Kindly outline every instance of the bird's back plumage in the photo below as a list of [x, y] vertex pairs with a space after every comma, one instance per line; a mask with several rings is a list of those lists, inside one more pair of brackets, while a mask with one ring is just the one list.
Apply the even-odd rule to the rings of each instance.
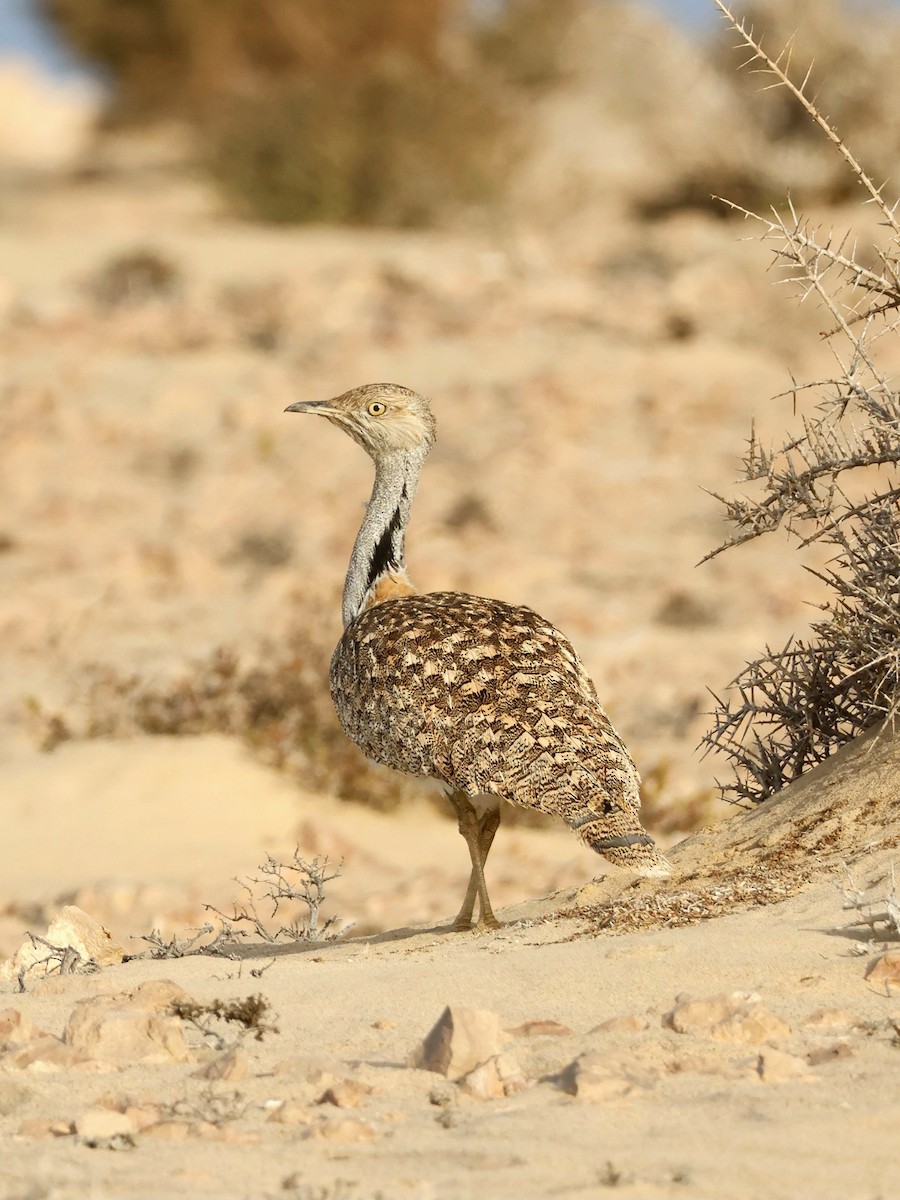
[[561, 817], [589, 841], [593, 816], [608, 835], [619, 811], [631, 830], [639, 804], [639, 773], [598, 701], [593, 685], [572, 645], [554, 626], [530, 609], [463, 593], [447, 592], [405, 596], [373, 605], [362, 612], [345, 631], [332, 659], [331, 684], [337, 712], [348, 735], [373, 759], [410, 774], [435, 777], [470, 796], [489, 794]]

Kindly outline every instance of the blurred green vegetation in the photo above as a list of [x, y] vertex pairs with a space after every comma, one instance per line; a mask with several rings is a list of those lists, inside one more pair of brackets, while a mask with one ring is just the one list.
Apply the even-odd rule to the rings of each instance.
[[512, 0], [475, 17], [466, 0], [185, 0], [42, 0], [45, 10], [71, 47], [104, 72], [114, 88], [107, 120], [118, 126], [169, 118], [187, 121], [196, 131], [200, 158], [238, 213], [277, 222], [324, 221], [409, 226], [432, 225], [461, 207], [498, 200], [524, 143], [522, 94], [549, 85], [557, 76], [557, 50], [571, 21], [587, 0]]

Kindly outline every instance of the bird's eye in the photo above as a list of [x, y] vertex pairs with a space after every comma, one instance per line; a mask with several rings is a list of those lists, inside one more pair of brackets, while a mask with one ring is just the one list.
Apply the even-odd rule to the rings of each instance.
[[368, 414], [372, 416], [381, 416], [386, 410], [386, 406], [383, 402], [377, 401], [373, 401], [368, 404], [367, 409]]

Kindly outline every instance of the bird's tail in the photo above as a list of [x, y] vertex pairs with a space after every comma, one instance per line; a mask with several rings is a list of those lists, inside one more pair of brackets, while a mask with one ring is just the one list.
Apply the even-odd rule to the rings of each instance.
[[614, 865], [643, 876], [666, 877], [671, 874], [671, 867], [668, 861], [656, 846], [653, 839], [642, 827], [636, 811], [629, 807], [605, 811], [601, 814], [593, 814], [579, 821], [571, 822], [570, 826], [583, 842]]

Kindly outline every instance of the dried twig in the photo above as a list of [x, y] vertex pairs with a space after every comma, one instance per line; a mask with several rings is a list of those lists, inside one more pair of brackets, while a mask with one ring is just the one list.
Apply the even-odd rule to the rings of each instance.
[[236, 1043], [227, 1041], [216, 1023], [223, 1023], [225, 1029], [236, 1030], [238, 1042], [251, 1033], [256, 1041], [261, 1041], [266, 1033], [278, 1033], [278, 1028], [264, 1019], [270, 1012], [271, 1005], [261, 994], [228, 1001], [217, 999], [204, 1003], [186, 999], [174, 999], [168, 1008], [171, 1014], [185, 1021], [211, 1040], [217, 1050], [224, 1050]]
[[[718, 497], [734, 532], [706, 558], [782, 527], [802, 547], [816, 541], [833, 547], [836, 555], [828, 569], [814, 572], [832, 592], [810, 641], [792, 641], [779, 652], [768, 649], [733, 681], [728, 698], [717, 701], [713, 727], [703, 740], [706, 749], [723, 752], [734, 767], [734, 780], [721, 786], [726, 799], [761, 802], [870, 726], [895, 719], [900, 699], [900, 396], [878, 364], [878, 340], [898, 329], [900, 230], [895, 211], [806, 93], [807, 78], [799, 86], [789, 78], [790, 45], [775, 59], [766, 54], [754, 33], [720, 0], [715, 1], [758, 65], [793, 96], [839, 152], [882, 215], [890, 245], [875, 249], [876, 267], [859, 262], [855, 241], [815, 232], [788, 201], [788, 215], [761, 216], [732, 204], [731, 208], [761, 225], [788, 280], [799, 284], [802, 299], [813, 295], [829, 314], [833, 326], [826, 334], [838, 368], [834, 378], [818, 384], [792, 386], [795, 409], [799, 394], [814, 386], [819, 394], [819, 405], [801, 418], [801, 432], [779, 448], [765, 449], [752, 431], [743, 466], [743, 479], [758, 486], [756, 497]], [[862, 501], [849, 497], [844, 481], [854, 476], [870, 486]]]
[[[334, 915], [319, 928], [320, 909], [325, 897], [325, 885], [340, 875], [342, 866], [331, 864], [327, 857], [304, 861], [297, 847], [290, 863], [281, 863], [269, 854], [259, 869], [262, 875], [236, 880], [247, 895], [242, 903], [234, 903], [229, 915], [210, 905], [204, 906], [222, 921], [222, 934], [227, 941], [256, 936], [265, 942], [330, 940], [338, 935], [335, 926], [340, 919]], [[306, 917], [272, 927], [271, 920], [282, 905], [297, 901], [306, 908]], [[268, 918], [261, 915], [257, 904], [264, 900], [271, 900], [272, 908]]]
[[870, 938], [877, 940], [900, 939], [900, 894], [898, 894], [895, 872], [892, 864], [890, 877], [891, 889], [888, 895], [878, 900], [867, 900], [863, 894], [855, 885], [848, 871], [846, 873], [846, 885], [840, 889], [844, 898], [843, 911], [855, 911], [860, 915], [840, 928], [843, 930], [868, 928]]

